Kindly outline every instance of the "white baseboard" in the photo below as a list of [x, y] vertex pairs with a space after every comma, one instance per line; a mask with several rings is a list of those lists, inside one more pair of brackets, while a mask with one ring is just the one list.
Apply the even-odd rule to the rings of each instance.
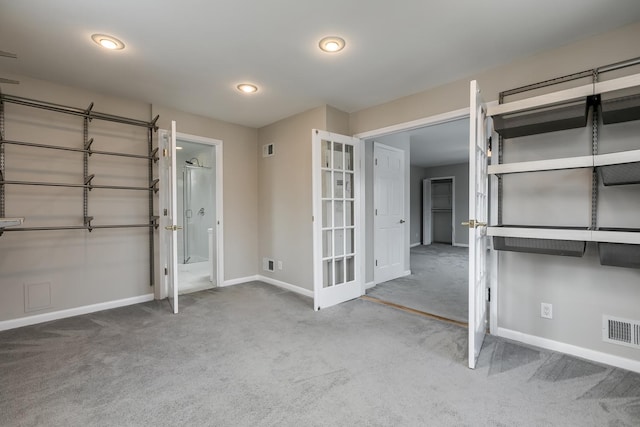
[[417, 242], [417, 243], [410, 244], [410, 248], [417, 247], [417, 246], [421, 246], [422, 244], [421, 242]]
[[261, 279], [259, 275], [252, 275], [254, 276], [250, 276], [239, 278], [226, 280], [218, 287], [224, 287], [236, 285], [253, 281], [257, 281]]
[[617, 356], [564, 343], [515, 331], [508, 329], [499, 327], [495, 335], [554, 351], [565, 353], [574, 356], [605, 364], [635, 372], [640, 373], [640, 361]]
[[262, 281], [268, 284], [288, 290], [298, 294], [313, 298], [315, 293], [311, 290], [306, 289], [299, 286], [264, 276], [258, 275], [256, 280]]
[[470, 244], [458, 243], [454, 243], [453, 246], [458, 247], [467, 247], [468, 249], [469, 245]]
[[370, 289], [376, 286], [376, 283], [374, 281], [370, 281], [372, 282], [365, 283], [365, 289]]
[[411, 275], [411, 270], [406, 270], [401, 277], [405, 277]]
[[131, 305], [155, 300], [153, 294], [147, 294], [139, 296], [89, 305], [68, 309], [51, 312], [14, 319], [2, 321], [0, 321], [0, 331], [17, 328], [60, 319], [111, 309]]

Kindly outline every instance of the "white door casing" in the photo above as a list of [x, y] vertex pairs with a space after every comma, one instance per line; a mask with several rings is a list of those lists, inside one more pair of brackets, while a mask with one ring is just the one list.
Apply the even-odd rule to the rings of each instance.
[[468, 321], [469, 351], [468, 359], [470, 368], [474, 369], [485, 337], [487, 325], [487, 282], [489, 277], [487, 265], [488, 239], [486, 232], [488, 216], [488, 176], [487, 172], [488, 162], [488, 144], [486, 106], [482, 100], [480, 90], [475, 80], [470, 83], [470, 136], [469, 147], [470, 151], [469, 164], [469, 291], [469, 317]]
[[159, 144], [161, 144], [159, 188], [160, 188], [160, 258], [161, 298], [167, 297], [174, 313], [178, 313], [178, 273], [177, 260], [178, 256], [177, 245], [177, 234], [178, 228], [176, 216], [177, 210], [176, 149], [176, 122], [172, 120], [171, 131], [160, 130]]
[[407, 226], [405, 218], [405, 194], [404, 190], [405, 170], [405, 151], [374, 142], [374, 161], [373, 170], [374, 192], [374, 280], [376, 284], [404, 276], [405, 252], [405, 227]]
[[362, 141], [355, 138], [319, 130], [312, 130], [312, 153], [313, 209], [314, 297], [314, 310], [326, 308], [361, 296], [364, 292], [364, 275], [363, 266], [364, 248], [363, 223], [361, 208], [361, 165]]

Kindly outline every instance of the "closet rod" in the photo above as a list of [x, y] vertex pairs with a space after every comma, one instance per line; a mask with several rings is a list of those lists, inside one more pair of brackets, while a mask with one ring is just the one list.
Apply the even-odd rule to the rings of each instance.
[[640, 65], [640, 57], [612, 64], [596, 68], [595, 70], [599, 73], [602, 73], [616, 70], [636, 65]]
[[74, 107], [42, 101], [12, 95], [0, 94], [0, 101], [57, 112], [84, 117], [91, 119], [96, 119], [115, 122], [148, 128], [156, 130], [157, 128], [156, 123], [158, 115], [150, 122], [104, 113], [96, 112], [89, 109], [84, 110]]
[[9, 185], [28, 185], [41, 186], [64, 187], [78, 188], [99, 189], [111, 189], [130, 190], [134, 190], [155, 191], [154, 187], [140, 187], [126, 186], [104, 185], [83, 184], [63, 183], [44, 182], [22, 181], [11, 181], [3, 180], [5, 181], [0, 181], [0, 185], [8, 184]]
[[103, 151], [95, 150], [89, 150], [78, 148], [57, 146], [45, 144], [33, 143], [20, 141], [10, 140], [0, 140], [0, 144], [6, 144], [39, 148], [43, 148], [50, 149], [75, 152], [91, 154], [107, 155], [125, 157], [145, 159], [151, 160], [155, 160], [155, 158], [147, 155], [130, 154], [126, 153]]
[[86, 226], [82, 225], [74, 226], [58, 226], [30, 227], [25, 227], [15, 228], [15, 227], [0, 229], [0, 233], [4, 232], [15, 231], [43, 231], [66, 230], [87, 229], [85, 230], [104, 229], [127, 228], [145, 228], [154, 227], [154, 224], [123, 224], [121, 225], [98, 225]]

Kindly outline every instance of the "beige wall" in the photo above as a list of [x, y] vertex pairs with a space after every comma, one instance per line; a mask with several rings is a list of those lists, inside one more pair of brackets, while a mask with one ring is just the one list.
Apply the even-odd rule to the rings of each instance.
[[[311, 129], [326, 129], [327, 109], [323, 106], [296, 115], [259, 129], [258, 134], [259, 149], [256, 156], [258, 163], [258, 195], [259, 229], [258, 258], [254, 262], [260, 274], [310, 290], [313, 290], [313, 252], [312, 219]], [[265, 257], [276, 260], [276, 268], [274, 272], [263, 271], [261, 260]], [[262, 146], [273, 142], [275, 155], [271, 157], [262, 157]], [[283, 269], [278, 270], [277, 261], [282, 261]]]
[[640, 56], [640, 22], [605, 34], [587, 39], [516, 61], [510, 64], [497, 67], [448, 84], [352, 113], [350, 117], [350, 132], [355, 134], [463, 108], [469, 107], [469, 81], [477, 79], [486, 101], [497, 100], [498, 92], [549, 79]]
[[[6, 232], [0, 237], [0, 321], [103, 302], [150, 294], [148, 229], [126, 229], [86, 230]], [[24, 227], [83, 225], [82, 189], [76, 188], [21, 186], [6, 186], [6, 216], [25, 217]], [[83, 143], [83, 118], [5, 103], [5, 135], [7, 139], [81, 148]], [[79, 153], [11, 146], [6, 146], [6, 177], [11, 180], [83, 183], [83, 155]], [[94, 102], [94, 110], [144, 120], [150, 120], [149, 104], [120, 99], [14, 75], [21, 85], [2, 87], [5, 93], [83, 108]], [[95, 217], [93, 224], [145, 224], [149, 222], [148, 191], [94, 189], [89, 194], [88, 214]], [[147, 160], [92, 155], [89, 159], [89, 173], [95, 173], [94, 185], [148, 186]], [[118, 151], [147, 155], [147, 134], [145, 128], [93, 120], [89, 126], [89, 136], [94, 138], [93, 150]], [[50, 283], [51, 306], [31, 311], [25, 309], [25, 285]]]
[[241, 278], [256, 275], [256, 265], [258, 234], [258, 208], [257, 203], [258, 193], [257, 152], [257, 130], [205, 117], [182, 112], [165, 107], [153, 105], [153, 116], [160, 114], [158, 125], [162, 129], [170, 129], [170, 122], [175, 119], [178, 132], [221, 140], [223, 141], [223, 194], [224, 264], [224, 275], [226, 280]]

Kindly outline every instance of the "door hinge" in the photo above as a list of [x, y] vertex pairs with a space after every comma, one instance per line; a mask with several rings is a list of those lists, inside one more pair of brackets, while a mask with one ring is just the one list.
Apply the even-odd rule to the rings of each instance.
[[163, 157], [167, 157], [168, 155], [168, 151], [165, 147], [162, 152], [163, 152]]
[[378, 261], [376, 258], [375, 263], [376, 268], [378, 265]]
[[312, 218], [312, 222], [316, 221], [315, 220], [313, 215]]
[[375, 214], [377, 217], [378, 213], [378, 211], [376, 208], [375, 210]]
[[168, 270], [165, 266], [164, 271], [164, 275], [168, 275]]
[[166, 209], [163, 210], [163, 215], [166, 216], [168, 215], [168, 210]]
[[374, 162], [374, 165], [377, 166], [378, 164], [378, 159], [376, 158]]
[[491, 302], [491, 288], [487, 288], [487, 301], [490, 302]]

